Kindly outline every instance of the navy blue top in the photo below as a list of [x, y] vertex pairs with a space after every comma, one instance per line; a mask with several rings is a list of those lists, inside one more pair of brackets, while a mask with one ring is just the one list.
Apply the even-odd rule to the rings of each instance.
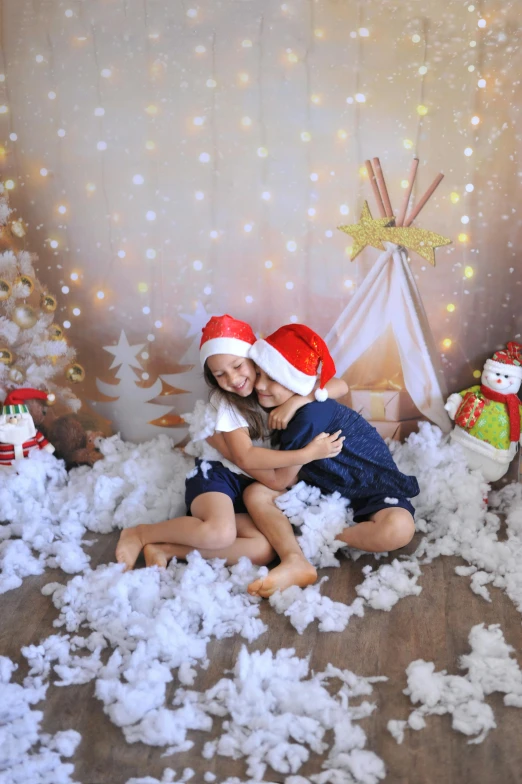
[[326, 493], [337, 491], [344, 497], [351, 499], [362, 499], [381, 493], [393, 497], [412, 498], [420, 493], [416, 477], [402, 474], [397, 467], [387, 446], [374, 427], [355, 411], [333, 400], [329, 399], [323, 402], [311, 402], [300, 408], [285, 430], [281, 431], [281, 450], [291, 450], [303, 448], [316, 436], [322, 432], [333, 433], [341, 429], [345, 438], [344, 445], [338, 456], [311, 462], [301, 468], [299, 477], [308, 483], [317, 486]]

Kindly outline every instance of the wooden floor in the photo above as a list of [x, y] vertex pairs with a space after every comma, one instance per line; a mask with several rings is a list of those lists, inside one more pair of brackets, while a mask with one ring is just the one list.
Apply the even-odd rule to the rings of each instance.
[[[404, 598], [389, 612], [367, 610], [364, 618], [353, 617], [344, 633], [319, 633], [315, 623], [300, 637], [285, 617], [276, 614], [265, 601], [260, 614], [270, 629], [249, 648], [256, 649], [294, 647], [299, 656], [311, 655], [311, 666], [316, 672], [324, 669], [328, 662], [362, 675], [387, 675], [390, 681], [375, 686], [374, 698], [378, 708], [371, 717], [361, 722], [368, 736], [367, 747], [384, 759], [389, 784], [508, 784], [522, 781], [522, 711], [503, 706], [500, 694], [488, 698], [498, 725], [481, 745], [468, 745], [464, 736], [451, 729], [449, 716], [428, 718], [427, 728], [419, 732], [407, 731], [404, 743], [399, 747], [385, 728], [389, 718], [407, 718], [411, 704], [401, 690], [406, 687], [405, 669], [412, 660], [420, 658], [435, 662], [436, 667], [457, 674], [457, 658], [468, 651], [468, 633], [475, 623], [500, 623], [507, 642], [522, 652], [521, 618], [508, 598], [493, 587], [491, 605], [471, 592], [468, 579], [456, 576], [453, 569], [460, 561], [454, 558], [440, 558], [423, 569], [421, 596]], [[199, 754], [203, 743], [211, 737], [208, 733], [188, 733], [196, 743], [190, 752], [162, 759], [161, 750], [139, 744], [127, 745], [120, 730], [103, 714], [101, 704], [94, 699], [92, 683], [82, 686], [49, 689], [42, 729], [49, 732], [72, 728], [78, 730], [83, 738], [75, 757], [75, 780], [84, 784], [124, 784], [130, 776], [160, 776], [166, 766], [181, 772], [187, 766], [197, 771], [192, 784], [203, 784], [203, 772], [212, 771], [220, 779], [234, 775], [246, 780], [244, 764], [220, 757], [207, 762]], [[51, 580], [65, 581], [60, 571], [47, 571], [44, 575], [26, 579], [21, 588], [1, 596], [0, 652], [20, 662], [20, 646], [38, 641], [54, 631], [52, 623], [57, 613], [48, 597], [41, 596], [40, 587]], [[362, 581], [362, 566], [376, 561], [366, 556], [354, 564], [343, 559], [341, 568], [322, 570], [330, 579], [322, 591], [335, 600], [350, 602], [355, 598], [355, 586]], [[244, 640], [236, 638], [213, 642], [209, 649], [211, 667], [200, 675], [194, 688], [206, 689], [231, 667]], [[92, 566], [112, 560], [117, 534], [99, 536], [91, 551]], [[320, 759], [316, 755], [298, 772], [303, 775], [321, 772]], [[273, 772], [267, 779], [280, 783], [285, 777]], [[415, 550], [415, 540], [408, 549]]]

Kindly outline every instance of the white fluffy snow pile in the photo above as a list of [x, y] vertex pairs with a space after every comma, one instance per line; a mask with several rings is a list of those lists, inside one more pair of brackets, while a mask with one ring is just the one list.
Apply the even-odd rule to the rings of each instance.
[[[488, 494], [489, 488], [478, 471], [469, 471], [457, 445], [448, 444], [438, 428], [421, 422], [420, 433], [411, 435], [406, 443], [391, 442], [390, 447], [395, 460], [403, 472], [417, 474], [421, 492], [413, 501], [416, 508], [416, 527], [426, 533], [414, 555], [420, 563], [429, 562], [440, 555], [454, 555], [462, 557], [471, 566], [455, 568], [459, 575], [472, 575], [471, 589], [489, 601], [487, 583], [503, 589], [522, 613], [522, 574], [520, 568], [522, 557], [522, 486], [518, 484], [507, 485], [500, 492]], [[499, 536], [501, 524], [498, 513], [505, 513], [507, 538], [503, 541]], [[489, 511], [484, 501], [487, 496], [490, 508], [496, 511]]]
[[339, 562], [335, 555], [342, 546], [342, 542], [336, 541], [335, 537], [346, 527], [353, 524], [353, 513], [349, 506], [348, 501], [337, 492], [328, 496], [322, 495], [318, 488], [300, 482], [276, 500], [277, 505], [289, 519], [292, 524], [300, 529], [298, 540], [305, 556], [318, 568], [339, 566]]
[[5, 784], [74, 784], [71, 776], [75, 765], [61, 761], [61, 757], [72, 757], [81, 738], [77, 731], [71, 730], [58, 732], [54, 735], [40, 733], [40, 724], [44, 714], [38, 710], [33, 710], [31, 706], [43, 700], [47, 689], [47, 684], [43, 684], [39, 679], [26, 678], [23, 686], [10, 681], [16, 666], [8, 657], [0, 656], [0, 780]]
[[451, 714], [453, 728], [468, 736], [474, 736], [468, 743], [481, 743], [491, 729], [496, 727], [493, 711], [485, 701], [486, 696], [495, 692], [504, 693], [504, 705], [522, 708], [522, 673], [517, 662], [511, 655], [515, 650], [506, 643], [499, 625], [485, 626], [481, 624], [472, 628], [469, 637], [471, 653], [460, 657], [460, 668], [469, 670], [465, 675], [448, 675], [446, 671], [436, 672], [433, 662], [418, 660], [411, 662], [407, 669], [408, 685], [404, 693], [409, 696], [412, 703], [421, 705], [412, 711], [407, 721], [391, 720], [388, 724], [388, 729], [398, 742], [402, 743], [406, 726], [417, 731], [426, 727], [425, 716]]
[[[456, 567], [459, 575], [472, 575], [471, 588], [485, 599], [491, 600], [486, 585], [489, 583], [504, 590], [521, 613], [522, 611], [522, 574], [520, 568], [522, 557], [522, 484], [510, 484], [488, 497], [489, 511], [484, 501], [489, 489], [478, 471], [470, 472], [461, 458], [458, 446], [447, 444], [438, 429], [424, 424], [419, 434], [413, 434], [405, 444], [392, 444], [391, 450], [401, 470], [407, 473], [414, 469], [422, 492], [413, 502], [416, 507], [416, 526], [426, 533], [414, 556], [428, 562], [440, 555], [458, 555], [469, 563], [470, 567]], [[500, 521], [498, 513], [506, 514], [506, 540], [499, 539]]]
[[269, 598], [270, 604], [277, 612], [286, 616], [300, 635], [315, 620], [319, 621], [318, 627], [320, 631], [334, 631], [339, 632], [345, 630], [353, 614], [361, 618], [364, 614], [364, 601], [359, 597], [350, 605], [340, 602], [334, 602], [328, 597], [321, 594], [321, 586], [329, 579], [325, 576], [317, 584], [308, 586], [304, 590], [294, 585], [282, 592], [278, 591]]
[[[56, 583], [48, 584], [44, 589], [60, 612], [54, 626], [64, 627], [68, 634], [52, 636], [39, 645], [28, 646], [21, 651], [30, 664], [30, 676], [47, 679], [52, 668], [59, 679], [55, 685], [63, 686], [96, 680], [95, 695], [103, 704], [105, 712], [116, 725], [121, 727], [128, 742], [141, 741], [149, 745], [171, 746], [173, 751], [187, 750], [193, 744], [186, 741], [187, 729], [209, 729], [210, 720], [196, 706], [189, 704], [172, 710], [165, 707], [167, 685], [175, 675], [182, 684], [192, 685], [196, 674], [194, 665], [207, 666], [206, 645], [212, 637], [220, 639], [238, 634], [251, 642], [267, 629], [260, 619], [258, 603], [246, 591], [246, 585], [260, 573], [247, 559], [228, 570], [219, 559], [207, 563], [195, 552], [185, 564], [172, 563], [166, 571], [155, 568], [131, 571], [123, 574], [121, 565], [102, 566], [75, 577], [64, 586]], [[101, 662], [101, 653], [106, 647], [112, 651], [106, 665]], [[90, 632], [85, 637], [78, 634], [84, 629]]]
[[3, 468], [0, 477], [0, 507], [3, 522], [8, 524], [0, 526], [0, 593], [19, 587], [25, 576], [43, 573], [45, 566], [58, 566], [69, 574], [82, 572], [91, 560], [80, 544], [86, 530], [103, 533], [145, 522], [158, 522], [184, 512], [184, 479], [194, 462], [172, 448], [172, 441], [164, 434], [140, 446], [123, 442], [117, 435], [101, 442], [104, 459], [95, 463], [94, 468], [80, 467], [67, 474], [62, 462], [45, 452], [38, 452], [8, 468]]
[[[320, 755], [329, 754], [322, 765], [325, 773], [310, 776], [310, 780], [319, 784], [326, 782], [375, 784], [385, 776], [384, 764], [374, 753], [365, 749], [366, 735], [353, 721], [371, 715], [376, 705], [365, 701], [354, 707], [351, 699], [372, 694], [372, 683], [387, 679], [382, 677], [365, 678], [329, 665], [324, 672], [309, 676], [308, 660], [296, 658], [294, 649], [281, 649], [274, 655], [270, 650], [249, 653], [244, 646], [238, 657], [232, 677], [224, 677], [203, 694], [179, 691], [175, 701], [192, 699], [209, 713], [225, 719], [221, 737], [204, 745], [203, 756], [210, 760], [215, 754], [236, 759], [247, 758], [247, 775], [262, 780], [268, 765], [279, 773], [296, 773], [309, 758], [311, 751]], [[327, 687], [334, 678], [342, 683], [334, 695]], [[333, 742], [330, 748], [326, 736], [328, 730], [333, 730]]]
[[[364, 749], [364, 733], [352, 723], [370, 708], [352, 706], [349, 700], [372, 681], [331, 669], [309, 679], [307, 665], [286, 652], [241, 655], [233, 674], [202, 695], [191, 690], [198, 666], [205, 667], [208, 640], [240, 634], [250, 643], [264, 631], [256, 601], [246, 593], [246, 585], [263, 571], [243, 562], [229, 570], [218, 560], [208, 564], [195, 553], [186, 565], [172, 563], [167, 570], [143, 569], [123, 574], [119, 565], [102, 566], [92, 571], [82, 538], [86, 530], [104, 533], [114, 528], [167, 519], [183, 510], [184, 478], [194, 463], [173, 449], [169, 438], [161, 436], [139, 447], [112, 437], [103, 443], [104, 461], [66, 474], [60, 462], [42, 452], [0, 473], [0, 505], [6, 525], [0, 526], [0, 592], [17, 587], [26, 575], [41, 573], [46, 566], [59, 566], [67, 573], [83, 572], [64, 586], [53, 582], [44, 589], [61, 613], [55, 624], [65, 630], [23, 650], [31, 671], [22, 685], [11, 683], [9, 665], [4, 665], [2, 688], [15, 693], [20, 715], [0, 712], [3, 722], [21, 739], [16, 758], [2, 754], [8, 782], [69, 783], [70, 766], [60, 760], [76, 739], [69, 734], [37, 738], [41, 714], [30, 707], [43, 698], [51, 677], [60, 686], [96, 680], [95, 692], [109, 718], [122, 729], [127, 740], [168, 747], [168, 753], [189, 749], [188, 729], [208, 730], [215, 716], [225, 719], [222, 736], [206, 752], [247, 758], [252, 784], [267, 764], [287, 776], [284, 784], [371, 784], [385, 771], [380, 760]], [[420, 565], [442, 554], [460, 555], [470, 564], [457, 570], [470, 575], [472, 588], [488, 599], [487, 583], [503, 588], [522, 611], [522, 578], [517, 567], [522, 557], [522, 494], [519, 486], [510, 486], [489, 499], [496, 511], [507, 513], [507, 539], [499, 541], [499, 519], [482, 501], [488, 489], [478, 473], [469, 473], [457, 446], [448, 445], [438, 429], [426, 424], [404, 444], [390, 444], [400, 470], [417, 475], [422, 493], [416, 498], [417, 527], [426, 533], [415, 557], [364, 570], [365, 577], [351, 606], [321, 596], [321, 584], [272, 596], [271, 606], [284, 613], [299, 632], [316, 619], [322, 631], [343, 630], [353, 615], [361, 616], [366, 606], [389, 611], [402, 596], [419, 594]], [[465, 677], [436, 673], [429, 663], [413, 662], [408, 669], [408, 689], [421, 707], [414, 709], [407, 726], [421, 725], [428, 712], [452, 712], [456, 728], [465, 727], [480, 740], [495, 721], [483, 697], [494, 690], [506, 692], [506, 702], [520, 698], [510, 650], [496, 626], [470, 637], [473, 654], [460, 660], [469, 671]], [[353, 522], [345, 500], [335, 495], [327, 497], [301, 483], [280, 499], [281, 507], [300, 530], [300, 541], [306, 555], [318, 566], [338, 566], [336, 533]], [[324, 746], [324, 734], [332, 729], [334, 738], [325, 770], [306, 780], [296, 772], [308, 754]], [[180, 685], [172, 705], [166, 705], [167, 685], [176, 677]], [[162, 781], [188, 781], [189, 771], [182, 771], [180, 780], [169, 767]], [[343, 685], [333, 697], [326, 680], [338, 677]], [[392, 725], [398, 737], [407, 724]], [[243, 784], [231, 777], [225, 784]], [[21, 734], [17, 726], [33, 728]], [[47, 764], [50, 772], [37, 772]]]
[[419, 595], [423, 589], [416, 583], [421, 574], [419, 564], [414, 560], [399, 561], [395, 559], [391, 564], [384, 564], [374, 571], [371, 566], [364, 566], [363, 571], [365, 578], [356, 588], [358, 596], [352, 604], [332, 601], [329, 597], [322, 595], [321, 587], [329, 578], [323, 577], [317, 584], [301, 589], [296, 586], [291, 587], [282, 592], [277, 592], [268, 600], [278, 613], [283, 613], [300, 635], [314, 619], [319, 621], [319, 631], [332, 631], [341, 632], [346, 628], [352, 616], [364, 617], [364, 606], [389, 611], [402, 598], [408, 595]]
[[[54, 626], [65, 628], [66, 634], [54, 634], [41, 643], [21, 649], [30, 667], [25, 684], [16, 688], [30, 700], [33, 693], [27, 684], [38, 685], [33, 702], [42, 699], [52, 674], [58, 687], [96, 680], [95, 693], [111, 720], [122, 728], [127, 741], [167, 747], [167, 755], [188, 750], [193, 744], [186, 736], [190, 729], [210, 731], [214, 717], [229, 717], [220, 740], [206, 745], [204, 754], [247, 758], [248, 775], [260, 780], [267, 765], [282, 773], [296, 773], [312, 752], [322, 754], [329, 749], [324, 772], [309, 780], [315, 782], [355, 782], [374, 784], [385, 775], [382, 761], [364, 747], [367, 736], [352, 722], [370, 714], [374, 707], [366, 702], [352, 707], [351, 699], [372, 693], [372, 683], [385, 678], [361, 678], [328, 665], [326, 672], [309, 677], [309, 662], [296, 658], [293, 651], [252, 653], [243, 648], [231, 678], [224, 678], [203, 694], [186, 688], [194, 683], [197, 666], [207, 667], [206, 646], [211, 637], [221, 638], [239, 634], [251, 642], [266, 629], [258, 617], [258, 601], [246, 594], [246, 586], [259, 572], [246, 559], [228, 571], [217, 559], [209, 564], [195, 552], [185, 564], [172, 563], [167, 570], [145, 569], [122, 573], [119, 565], [102, 566], [72, 579], [64, 586], [52, 582], [43, 588], [61, 612]], [[166, 703], [166, 686], [176, 676], [180, 683], [170, 708]], [[341, 687], [333, 697], [326, 687], [331, 679], [340, 679]], [[113, 650], [105, 666], [100, 655], [105, 648]], [[330, 750], [324, 734], [333, 729], [333, 744]], [[176, 781], [171, 770], [163, 781]], [[180, 781], [189, 780], [184, 772]]]

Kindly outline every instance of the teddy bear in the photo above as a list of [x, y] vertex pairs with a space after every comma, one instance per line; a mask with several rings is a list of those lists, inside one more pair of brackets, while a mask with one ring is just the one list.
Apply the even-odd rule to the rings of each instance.
[[96, 446], [96, 439], [105, 435], [100, 431], [85, 430], [80, 422], [72, 415], [64, 415], [56, 417], [52, 411], [48, 409], [48, 402], [44, 392], [39, 395], [27, 399], [26, 404], [37, 429], [42, 432], [47, 439], [55, 448], [55, 456], [64, 460], [68, 469], [81, 465], [91, 465], [104, 457]]

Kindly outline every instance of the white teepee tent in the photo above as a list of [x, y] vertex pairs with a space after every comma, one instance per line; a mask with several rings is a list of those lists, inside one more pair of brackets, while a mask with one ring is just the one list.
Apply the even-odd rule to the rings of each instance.
[[447, 392], [437, 352], [420, 294], [409, 266], [405, 245], [411, 248], [435, 265], [434, 249], [451, 241], [428, 230], [410, 229], [411, 224], [443, 179], [440, 173], [406, 218], [419, 161], [413, 158], [408, 179], [408, 184], [398, 216], [394, 216], [379, 159], [374, 157], [373, 162], [366, 160], [366, 166], [381, 218], [373, 220], [366, 202], [359, 223], [338, 227], [355, 238], [352, 261], [367, 244], [384, 249], [368, 275], [325, 339], [336, 365], [338, 374], [343, 375], [386, 330], [391, 327], [399, 354], [405, 386], [418, 410], [441, 428], [442, 432], [449, 432], [452, 425], [444, 406]]
[[421, 413], [440, 427], [444, 432], [448, 432], [452, 425], [444, 406], [447, 392], [438, 361], [438, 357], [419, 291], [408, 263], [405, 249], [391, 243], [386, 243], [387, 248], [380, 256], [348, 305], [337, 320], [325, 339], [336, 365], [338, 375], [342, 376], [351, 365], [391, 326], [400, 356], [405, 386], [415, 404]]

